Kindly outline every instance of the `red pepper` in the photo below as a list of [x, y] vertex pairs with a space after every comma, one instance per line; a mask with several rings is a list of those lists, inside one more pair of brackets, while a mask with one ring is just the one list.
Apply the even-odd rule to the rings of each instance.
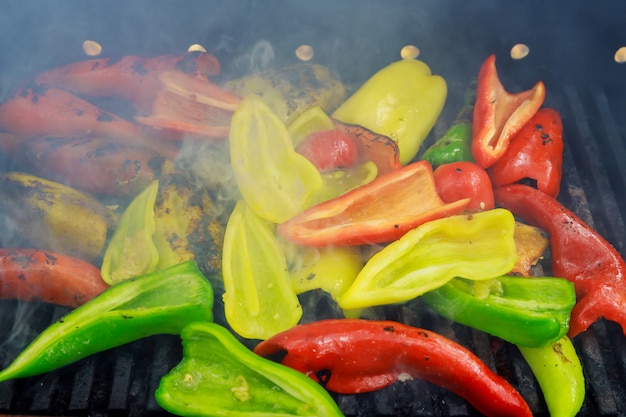
[[514, 184], [501, 187], [495, 189], [496, 203], [528, 222], [547, 231], [550, 235], [550, 240], [552, 259], [552, 272], [554, 276], [565, 278], [574, 283], [577, 296], [577, 302], [571, 313], [569, 336], [573, 337], [586, 330], [589, 326], [602, 317], [620, 324], [626, 336], [626, 262], [614, 247], [574, 213], [550, 196], [530, 186], [519, 184]]
[[80, 259], [54, 252], [28, 248], [0, 249], [0, 299], [13, 299], [31, 302], [37, 301], [70, 307], [76, 307], [94, 298], [109, 287], [102, 279], [99, 268]]
[[356, 141], [349, 133], [338, 129], [313, 132], [294, 148], [299, 153], [305, 157], [322, 172], [330, 171], [339, 168], [349, 168], [354, 166], [358, 161], [359, 157], [359, 153]]
[[559, 195], [562, 173], [563, 143], [562, 133], [563, 129], [560, 115], [556, 110], [548, 108], [541, 108], [511, 141], [508, 148], [502, 157], [491, 166], [488, 171], [492, 182], [495, 187], [511, 184], [527, 178], [536, 181], [536, 188], [555, 198]]
[[303, 245], [314, 246], [341, 245], [354, 245], [389, 242], [397, 239], [410, 230], [425, 222], [461, 213], [469, 202], [469, 198], [446, 204], [436, 191], [432, 167], [428, 161], [418, 161], [378, 177], [371, 182], [338, 197], [314, 206], [278, 226], [278, 232], [287, 239]]
[[491, 55], [484, 62], [479, 72], [472, 128], [472, 153], [477, 163], [484, 168], [488, 168], [502, 156], [506, 150], [512, 137], [525, 125], [541, 106], [545, 98], [545, 87], [542, 81], [537, 82], [532, 89], [513, 94], [506, 91], [499, 78], [495, 64], [495, 55]]
[[258, 344], [253, 351], [262, 356], [281, 354], [283, 364], [301, 372], [324, 385], [327, 390], [343, 394], [353, 394], [378, 390], [402, 379], [419, 378], [441, 386], [464, 398], [479, 411], [488, 416], [532, 416], [531, 411], [522, 396], [506, 380], [495, 373], [472, 352], [455, 342], [437, 333], [391, 321], [383, 321], [352, 319], [329, 319], [296, 326]]
[[494, 200], [492, 183], [489, 176], [485, 170], [475, 163], [466, 161], [459, 161], [438, 166], [434, 172], [434, 177], [438, 193], [445, 202], [450, 203], [465, 198], [471, 198], [470, 202], [465, 209], [475, 211], [489, 210], [494, 208]]

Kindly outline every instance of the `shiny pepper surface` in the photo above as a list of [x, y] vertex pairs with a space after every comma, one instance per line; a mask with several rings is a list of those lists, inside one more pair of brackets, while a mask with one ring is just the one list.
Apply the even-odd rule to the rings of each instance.
[[400, 153], [400, 162], [405, 165], [413, 159], [441, 113], [447, 97], [447, 84], [441, 76], [432, 75], [430, 68], [422, 61], [410, 59], [395, 62], [380, 70], [369, 79], [333, 113], [332, 117], [346, 123], [361, 125], [377, 133], [387, 136], [397, 142]]
[[255, 354], [242, 344], [226, 329], [216, 324], [203, 322], [196, 322], [185, 327], [181, 334], [183, 346], [183, 359], [175, 368], [162, 378], [155, 395], [158, 404], [168, 412], [182, 416], [208, 417], [213, 416], [243, 417], [256, 416], [270, 417], [309, 416], [339, 417], [343, 415], [329, 394], [321, 387], [308, 377], [288, 367], [276, 363]]
[[503, 209], [495, 209], [469, 215], [458, 215], [427, 222], [410, 231], [398, 240], [393, 242], [374, 255], [365, 265], [350, 288], [339, 299], [339, 307], [346, 309], [362, 308], [408, 301], [429, 291], [442, 286], [456, 276], [474, 280], [486, 280], [506, 274], [513, 268], [517, 259], [517, 254], [514, 238], [515, 222], [512, 213]]
[[322, 186], [323, 182], [320, 173], [315, 166], [304, 157], [296, 152], [286, 127], [277, 115], [256, 95], [247, 96], [232, 117], [229, 137], [231, 163], [240, 192], [246, 202], [255, 213], [271, 222], [280, 223], [302, 211], [307, 207], [311, 198]]

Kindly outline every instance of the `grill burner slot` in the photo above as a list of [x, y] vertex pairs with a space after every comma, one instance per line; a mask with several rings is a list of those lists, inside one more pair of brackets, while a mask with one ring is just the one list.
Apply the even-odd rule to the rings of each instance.
[[[89, 358], [54, 372], [35, 377], [0, 383], [0, 414], [66, 415], [87, 416], [166, 416], [152, 396], [161, 377], [180, 361], [181, 350], [179, 338], [171, 336], [155, 336]], [[563, 190], [560, 199], [624, 253], [626, 190], [626, 155], [624, 127], [617, 124], [614, 114], [621, 110], [599, 86], [583, 92], [570, 85], [560, 91], [551, 88], [545, 105], [558, 109], [563, 117], [565, 142]], [[582, 360], [587, 383], [587, 395], [580, 416], [626, 416], [626, 339], [618, 325], [601, 320], [574, 340]], [[458, 341], [469, 348], [518, 388], [537, 416], [549, 416], [541, 393], [529, 369], [514, 346], [435, 315], [417, 299], [402, 307], [379, 309], [387, 318], [434, 330]], [[478, 416], [477, 412], [461, 398], [428, 382], [413, 379], [370, 394], [334, 396], [347, 416]], [[44, 328], [67, 312], [65, 308], [39, 304], [21, 304], [14, 301], [1, 301], [0, 306], [0, 340], [5, 340], [0, 351], [0, 365], [6, 366], [18, 352]], [[313, 292], [304, 296], [312, 298], [302, 302], [320, 306], [320, 316], [328, 317], [328, 300], [322, 295]]]

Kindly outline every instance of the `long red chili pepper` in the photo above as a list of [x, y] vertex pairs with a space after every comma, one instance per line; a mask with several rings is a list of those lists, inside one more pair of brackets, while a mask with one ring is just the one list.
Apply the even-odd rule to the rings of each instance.
[[451, 340], [433, 332], [392, 321], [381, 321], [350, 319], [330, 319], [300, 325], [267, 339], [256, 346], [255, 353], [266, 356], [287, 352], [282, 359], [283, 364], [304, 373], [325, 386], [328, 390], [344, 394], [367, 392], [383, 388], [403, 377], [423, 379], [441, 386], [463, 397], [479, 411], [488, 416], [532, 416], [531, 412], [526, 402], [515, 388], [494, 372], [471, 351]]
[[526, 221], [547, 231], [550, 235], [550, 240], [552, 259], [552, 272], [554, 276], [565, 278], [574, 283], [578, 301], [571, 313], [569, 336], [573, 337], [586, 330], [589, 326], [602, 317], [620, 324], [626, 335], [626, 262], [615, 248], [574, 213], [565, 207], [555, 199], [532, 187], [518, 184], [496, 188], [494, 193], [497, 204], [509, 210]]
[[70, 307], [77, 307], [104, 291], [109, 286], [102, 280], [99, 268], [85, 261], [69, 256], [49, 251], [27, 248], [6, 249], [0, 249], [0, 299], [17, 299], [23, 301], [38, 301]]

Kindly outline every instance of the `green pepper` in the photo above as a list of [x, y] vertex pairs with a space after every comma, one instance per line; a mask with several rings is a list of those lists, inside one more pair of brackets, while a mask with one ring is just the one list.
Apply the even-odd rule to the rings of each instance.
[[322, 186], [323, 182], [320, 173], [314, 165], [303, 156], [296, 152], [286, 127], [277, 115], [256, 95], [251, 95], [245, 98], [232, 117], [229, 138], [231, 164], [240, 193], [251, 209], [261, 217], [275, 223], [280, 223], [294, 216], [309, 206], [311, 198]]
[[476, 80], [473, 80], [465, 95], [465, 102], [457, 117], [445, 133], [423, 153], [421, 158], [430, 162], [433, 167], [449, 163], [463, 161], [473, 162], [474, 160], [471, 149], [474, 104], [476, 97]]
[[438, 313], [459, 323], [478, 329], [512, 343], [523, 346], [534, 347], [549, 345], [561, 339], [568, 332], [570, 313], [576, 301], [574, 285], [565, 279], [548, 277], [525, 277], [503, 276], [490, 281], [480, 283], [456, 278], [439, 288], [425, 294], [420, 298]]
[[344, 309], [353, 309], [408, 301], [429, 291], [439, 287], [458, 276], [473, 280], [486, 280], [506, 274], [513, 268], [517, 259], [517, 253], [514, 239], [515, 219], [509, 211], [502, 209], [494, 209], [474, 214], [452, 216], [426, 222], [404, 234], [401, 238], [389, 244], [369, 259], [351, 286], [339, 299], [339, 306]]
[[150, 185], [134, 198], [124, 211], [120, 218], [119, 223], [107, 247], [104, 255], [101, 269], [102, 277], [109, 285], [113, 285], [129, 278], [153, 272], [157, 267], [159, 260], [158, 250], [153, 240], [155, 230], [154, 209], [159, 187], [159, 180], [153, 180]]
[[223, 296], [226, 320], [233, 330], [241, 336], [252, 339], [265, 339], [281, 331], [296, 325], [302, 316], [302, 309], [290, 279], [285, 255], [270, 223], [260, 217], [243, 200], [239, 200], [236, 205], [227, 223], [224, 239], [222, 269], [225, 292]]
[[168, 412], [182, 416], [262, 416], [266, 417], [311, 416], [338, 417], [343, 415], [329, 394], [318, 384], [306, 375], [253, 353], [224, 328], [216, 324], [199, 322], [191, 324], [184, 328], [181, 335], [183, 344], [183, 359], [175, 368], [162, 378], [155, 395], [158, 404]]
[[179, 334], [184, 326], [195, 321], [212, 321], [213, 290], [208, 280], [202, 275], [195, 262], [189, 261], [169, 268], [124, 281], [106, 290], [96, 297], [70, 312], [47, 328], [29, 345], [25, 348], [9, 366], [0, 373], [0, 382], [15, 378], [33, 376], [54, 370], [96, 353], [156, 334]]
[[397, 142], [400, 153], [400, 162], [404, 165], [413, 160], [423, 142], [431, 130], [443, 109], [447, 95], [447, 84], [441, 76], [432, 75], [430, 68], [422, 60], [404, 59], [393, 63], [380, 70], [369, 79], [333, 113], [332, 117], [345, 123], [356, 124], [383, 135], [387, 136]]
[[581, 361], [569, 336], [564, 336], [555, 343], [543, 347], [533, 348], [517, 346], [530, 367], [538, 382], [541, 389], [551, 417], [575, 417], [581, 409], [585, 396], [585, 381]]

